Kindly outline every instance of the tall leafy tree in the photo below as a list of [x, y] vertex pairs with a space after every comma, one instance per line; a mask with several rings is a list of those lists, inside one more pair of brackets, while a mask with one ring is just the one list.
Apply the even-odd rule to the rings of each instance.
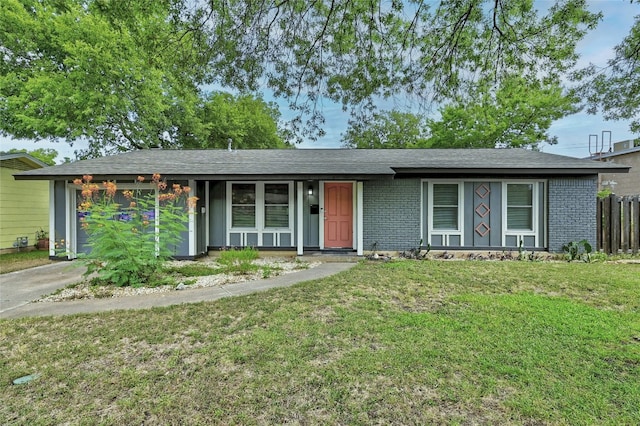
[[560, 84], [544, 84], [519, 77], [509, 77], [497, 88], [489, 88], [478, 91], [475, 99], [451, 104], [440, 109], [441, 116], [440, 120], [430, 120], [428, 125], [431, 135], [429, 145], [433, 148], [483, 148], [506, 147], [524, 147], [536, 149], [541, 143], [556, 144], [557, 137], [550, 135], [548, 131], [553, 121], [577, 111], [576, 100], [571, 96], [564, 93]]
[[428, 134], [425, 119], [418, 115], [408, 112], [393, 110], [373, 114], [372, 120], [350, 120], [348, 128], [342, 138], [343, 145], [349, 148], [417, 148], [426, 147]]
[[234, 95], [223, 92], [212, 92], [198, 108], [197, 114], [200, 125], [199, 134], [184, 135], [181, 139], [181, 146], [188, 148], [226, 148], [230, 138], [234, 148], [243, 149], [286, 148], [292, 146], [283, 139], [284, 132], [278, 128], [280, 113], [275, 103], [267, 103], [261, 98], [246, 94]]
[[216, 83], [244, 93], [268, 87], [278, 96], [285, 97], [299, 115], [291, 124], [293, 133], [315, 135], [322, 133], [321, 103], [327, 99], [338, 102], [353, 113], [370, 114], [377, 99], [409, 95], [424, 105], [468, 98], [489, 77], [497, 84], [513, 73], [538, 82], [560, 77], [576, 63], [576, 43], [600, 18], [586, 9], [584, 0], [557, 0], [544, 11], [537, 11], [532, 0], [464, 0], [433, 2], [424, 0], [276, 1], [249, 2], [241, 0], [4, 0], [0, 5], [0, 47], [4, 60], [0, 66], [0, 129], [6, 136], [90, 141], [89, 155], [153, 146], [179, 144], [182, 137], [199, 135], [204, 125], [197, 117], [202, 98], [198, 89], [202, 84]]
[[0, 43], [4, 57], [0, 70], [0, 118], [2, 133], [19, 138], [42, 139], [87, 140], [90, 146], [84, 155], [98, 155], [105, 152], [122, 151], [166, 143], [172, 139], [181, 123], [190, 119], [191, 104], [197, 102], [199, 69], [189, 55], [193, 43], [173, 20], [175, 5], [170, 1], [143, 0], [127, 2], [64, 0], [5, 0], [0, 7]]
[[630, 120], [630, 130], [635, 133], [640, 133], [640, 15], [638, 15], [629, 33], [620, 44], [615, 47], [615, 56], [608, 63], [606, 67], [601, 68], [593, 64], [576, 74], [577, 78], [584, 82], [577, 90], [577, 94], [583, 97], [587, 106], [587, 111], [591, 113], [602, 111], [606, 119], [623, 120]]
[[375, 113], [372, 120], [352, 120], [343, 138], [343, 145], [353, 148], [471, 148], [524, 147], [536, 149], [541, 143], [556, 144], [558, 139], [547, 132], [553, 121], [576, 111], [576, 99], [565, 93], [558, 83], [544, 85], [535, 81], [529, 82], [521, 77], [514, 76], [504, 80], [499, 87], [485, 87], [478, 90], [475, 96], [465, 96], [464, 100], [445, 105], [439, 109], [440, 119], [427, 119], [412, 113], [393, 111], [380, 114]]
[[358, 113], [369, 111], [376, 99], [404, 95], [413, 97], [423, 104], [435, 100], [439, 102], [461, 98], [474, 91], [489, 76], [497, 83], [507, 76], [515, 74], [537, 81], [561, 76], [574, 66], [577, 57], [575, 46], [585, 33], [596, 25], [600, 15], [591, 13], [586, 9], [585, 0], [556, 0], [544, 11], [537, 11], [532, 0], [463, 0], [434, 2], [423, 0], [390, 1], [370, 0], [333, 1], [323, 0], [311, 2], [303, 0], [248, 2], [237, 0], [222, 0], [197, 4], [188, 17], [205, 33], [213, 53], [210, 63], [213, 69], [220, 70], [219, 79], [225, 85], [250, 89], [266, 83], [277, 94], [291, 99], [291, 107], [310, 117], [313, 124], [324, 125], [317, 108], [324, 98], [336, 101]]

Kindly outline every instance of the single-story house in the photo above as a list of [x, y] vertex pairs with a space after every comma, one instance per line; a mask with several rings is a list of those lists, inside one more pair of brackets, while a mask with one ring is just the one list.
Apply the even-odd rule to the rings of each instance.
[[596, 243], [596, 197], [599, 172], [627, 172], [630, 167], [519, 149], [413, 149], [365, 150], [343, 149], [239, 150], [170, 150], [150, 149], [82, 161], [15, 174], [17, 180], [49, 180], [53, 201], [51, 208], [53, 234], [64, 236], [72, 251], [82, 252], [83, 233], [76, 210], [79, 188], [72, 181], [86, 174], [92, 174], [96, 181], [113, 180], [120, 186], [134, 184], [137, 176], [159, 173], [170, 181], [190, 186], [192, 195], [199, 198], [196, 215], [191, 215], [183, 244], [175, 250], [177, 258], [193, 258], [215, 248], [252, 246], [262, 249], [292, 250], [299, 254], [319, 250], [348, 250], [361, 255], [371, 249], [397, 251], [428, 245], [433, 249], [512, 250], [522, 245], [528, 250], [561, 251], [563, 244], [584, 239]]
[[38, 159], [25, 153], [0, 153], [0, 251], [11, 251], [16, 248], [21, 249], [37, 244], [36, 233], [40, 231], [48, 232], [49, 226], [49, 185], [45, 182], [15, 181], [11, 175], [24, 171], [43, 168], [49, 166]]

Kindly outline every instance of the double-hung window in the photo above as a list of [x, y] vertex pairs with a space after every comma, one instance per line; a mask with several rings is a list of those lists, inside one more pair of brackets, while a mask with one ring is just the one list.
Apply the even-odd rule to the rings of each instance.
[[462, 190], [463, 186], [462, 182], [436, 182], [428, 182], [427, 194], [428, 194], [427, 202], [428, 206], [427, 219], [427, 231], [426, 242], [434, 246], [461, 246], [463, 243], [463, 230], [462, 215], [464, 203]]
[[513, 182], [504, 182], [502, 187], [503, 195], [503, 246], [512, 247], [544, 247], [545, 241], [544, 227], [545, 223], [544, 203], [545, 185], [544, 181], [515, 181]]
[[534, 231], [534, 185], [531, 183], [509, 183], [507, 186], [507, 229], [519, 231]]
[[432, 218], [432, 229], [437, 230], [459, 230], [459, 188], [458, 184], [442, 183], [443, 184], [435, 183], [432, 186], [433, 197]]
[[231, 223], [233, 228], [256, 228], [256, 184], [252, 183], [233, 183], [231, 187]]
[[289, 228], [289, 184], [285, 183], [278, 183], [272, 184], [264, 183], [264, 228]]

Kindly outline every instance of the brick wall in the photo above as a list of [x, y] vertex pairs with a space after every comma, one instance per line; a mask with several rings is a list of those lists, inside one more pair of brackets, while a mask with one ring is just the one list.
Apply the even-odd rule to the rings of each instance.
[[549, 251], [554, 252], [561, 252], [563, 245], [571, 241], [579, 241], [585, 238], [594, 248], [596, 243], [596, 209], [597, 176], [578, 178], [569, 177], [565, 178], [548, 179], [548, 207], [549, 211], [548, 215]]
[[405, 250], [417, 246], [420, 238], [420, 179], [399, 179], [392, 180], [364, 181], [363, 186], [363, 234], [364, 250], [370, 250], [373, 243], [377, 243], [377, 250]]

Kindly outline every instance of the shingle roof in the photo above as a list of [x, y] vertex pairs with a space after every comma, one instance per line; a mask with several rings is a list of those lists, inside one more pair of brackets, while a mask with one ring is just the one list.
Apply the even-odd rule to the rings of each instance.
[[373, 150], [339, 149], [242, 150], [152, 150], [137, 151], [65, 164], [16, 174], [16, 179], [69, 179], [89, 174], [99, 177], [117, 178], [159, 173], [168, 178], [185, 178], [218, 180], [225, 179], [292, 178], [300, 179], [329, 178], [365, 179], [406, 175], [461, 174], [490, 174], [583, 175], [609, 171], [626, 172], [630, 167], [611, 163], [605, 163], [520, 149], [395, 149]]
[[36, 158], [26, 153], [0, 153], [0, 164], [4, 167], [16, 170], [29, 170], [38, 168], [47, 167], [48, 165]]

